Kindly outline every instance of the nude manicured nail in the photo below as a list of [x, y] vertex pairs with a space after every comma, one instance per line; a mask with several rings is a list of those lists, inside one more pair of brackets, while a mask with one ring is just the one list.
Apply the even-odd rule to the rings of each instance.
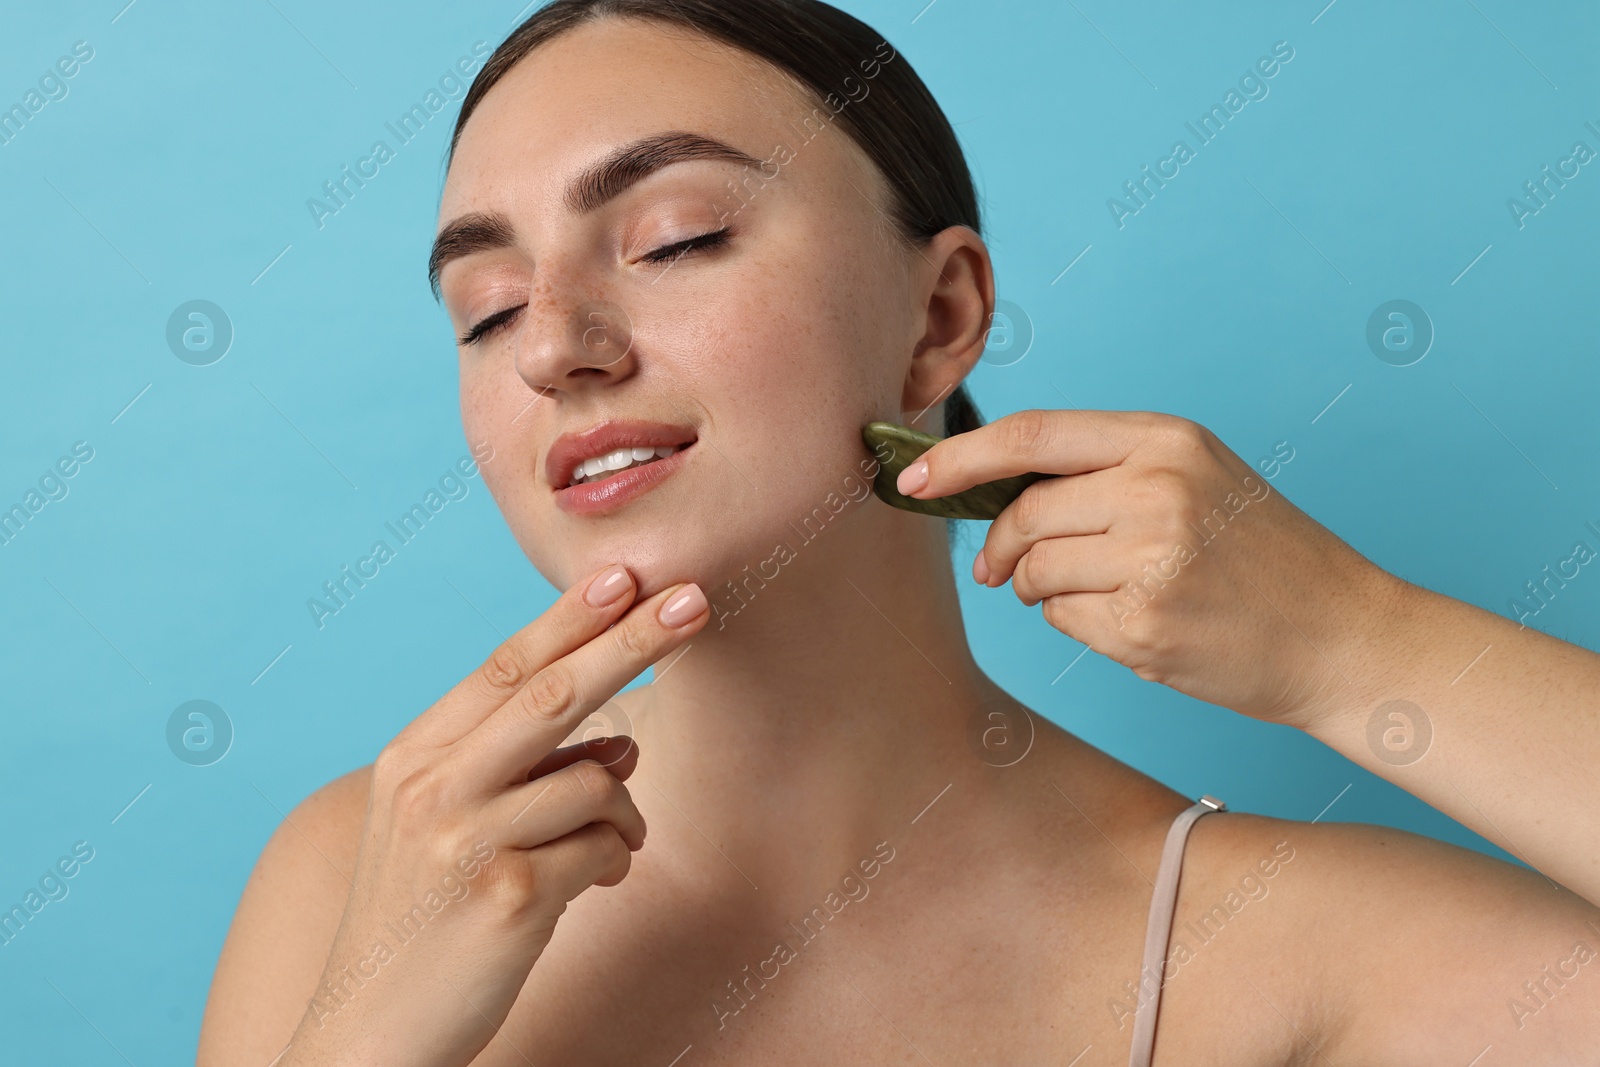
[[707, 608], [707, 599], [697, 584], [690, 584], [668, 599], [658, 614], [660, 621], [669, 628], [676, 628], [684, 625], [700, 615]]
[[590, 606], [598, 608], [612, 604], [629, 590], [630, 585], [626, 568], [619, 564], [613, 566], [596, 576], [584, 593], [584, 599]]
[[973, 567], [973, 575], [976, 582], [987, 585], [990, 577], [990, 572], [982, 550], [976, 556]]
[[928, 483], [928, 464], [925, 459], [921, 459], [901, 472], [897, 478], [897, 489], [902, 495], [911, 496], [925, 487]]

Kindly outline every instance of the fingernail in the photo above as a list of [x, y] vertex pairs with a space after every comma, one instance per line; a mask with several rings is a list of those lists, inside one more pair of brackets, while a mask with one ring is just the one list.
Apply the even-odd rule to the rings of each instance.
[[597, 575], [584, 593], [584, 601], [593, 607], [600, 608], [613, 603], [626, 593], [630, 586], [627, 569], [618, 563]]
[[901, 472], [897, 479], [897, 489], [902, 495], [911, 496], [925, 487], [928, 483], [928, 463], [924, 458], [919, 460]]
[[976, 556], [973, 567], [973, 577], [977, 583], [987, 585], [990, 576], [990, 572], [983, 553], [981, 549]]
[[662, 624], [670, 628], [676, 628], [684, 625], [700, 615], [707, 607], [706, 597], [697, 584], [691, 583], [669, 599], [660, 611], [659, 618]]

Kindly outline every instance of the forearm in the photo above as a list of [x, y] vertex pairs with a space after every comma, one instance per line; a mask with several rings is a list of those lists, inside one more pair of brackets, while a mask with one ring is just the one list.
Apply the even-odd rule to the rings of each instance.
[[1461, 602], [1384, 575], [1390, 583], [1378, 598], [1390, 605], [1381, 624], [1365, 625], [1344, 653], [1330, 657], [1343, 679], [1324, 709], [1308, 719], [1308, 732], [1374, 773], [1402, 787], [1594, 903], [1600, 904], [1600, 655]]

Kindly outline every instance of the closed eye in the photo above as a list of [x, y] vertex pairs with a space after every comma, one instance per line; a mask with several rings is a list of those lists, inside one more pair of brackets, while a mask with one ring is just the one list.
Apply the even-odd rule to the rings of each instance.
[[667, 245], [663, 246], [641, 256], [642, 261], [653, 263], [661, 263], [673, 260], [692, 251], [715, 247], [726, 243], [730, 233], [730, 227], [723, 228]]
[[462, 346], [474, 345], [486, 335], [509, 323], [527, 305], [523, 304], [506, 308], [483, 319], [458, 338], [458, 344]]
[[[642, 255], [640, 260], [654, 264], [673, 261], [691, 252], [725, 245], [730, 235], [731, 227], [723, 228], [660, 247]], [[512, 306], [490, 315], [473, 326], [457, 339], [460, 346], [476, 345], [480, 340], [512, 322], [527, 305]]]

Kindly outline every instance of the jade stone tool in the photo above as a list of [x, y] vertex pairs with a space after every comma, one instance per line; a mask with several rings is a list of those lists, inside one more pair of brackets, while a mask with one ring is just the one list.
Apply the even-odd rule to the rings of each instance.
[[977, 485], [957, 494], [935, 499], [920, 499], [904, 496], [896, 489], [896, 481], [899, 474], [936, 443], [939, 439], [906, 426], [880, 421], [867, 424], [862, 431], [863, 440], [879, 460], [880, 466], [874, 480], [874, 492], [884, 502], [907, 511], [939, 517], [982, 520], [993, 520], [1032, 483], [1051, 476], [1032, 472]]

